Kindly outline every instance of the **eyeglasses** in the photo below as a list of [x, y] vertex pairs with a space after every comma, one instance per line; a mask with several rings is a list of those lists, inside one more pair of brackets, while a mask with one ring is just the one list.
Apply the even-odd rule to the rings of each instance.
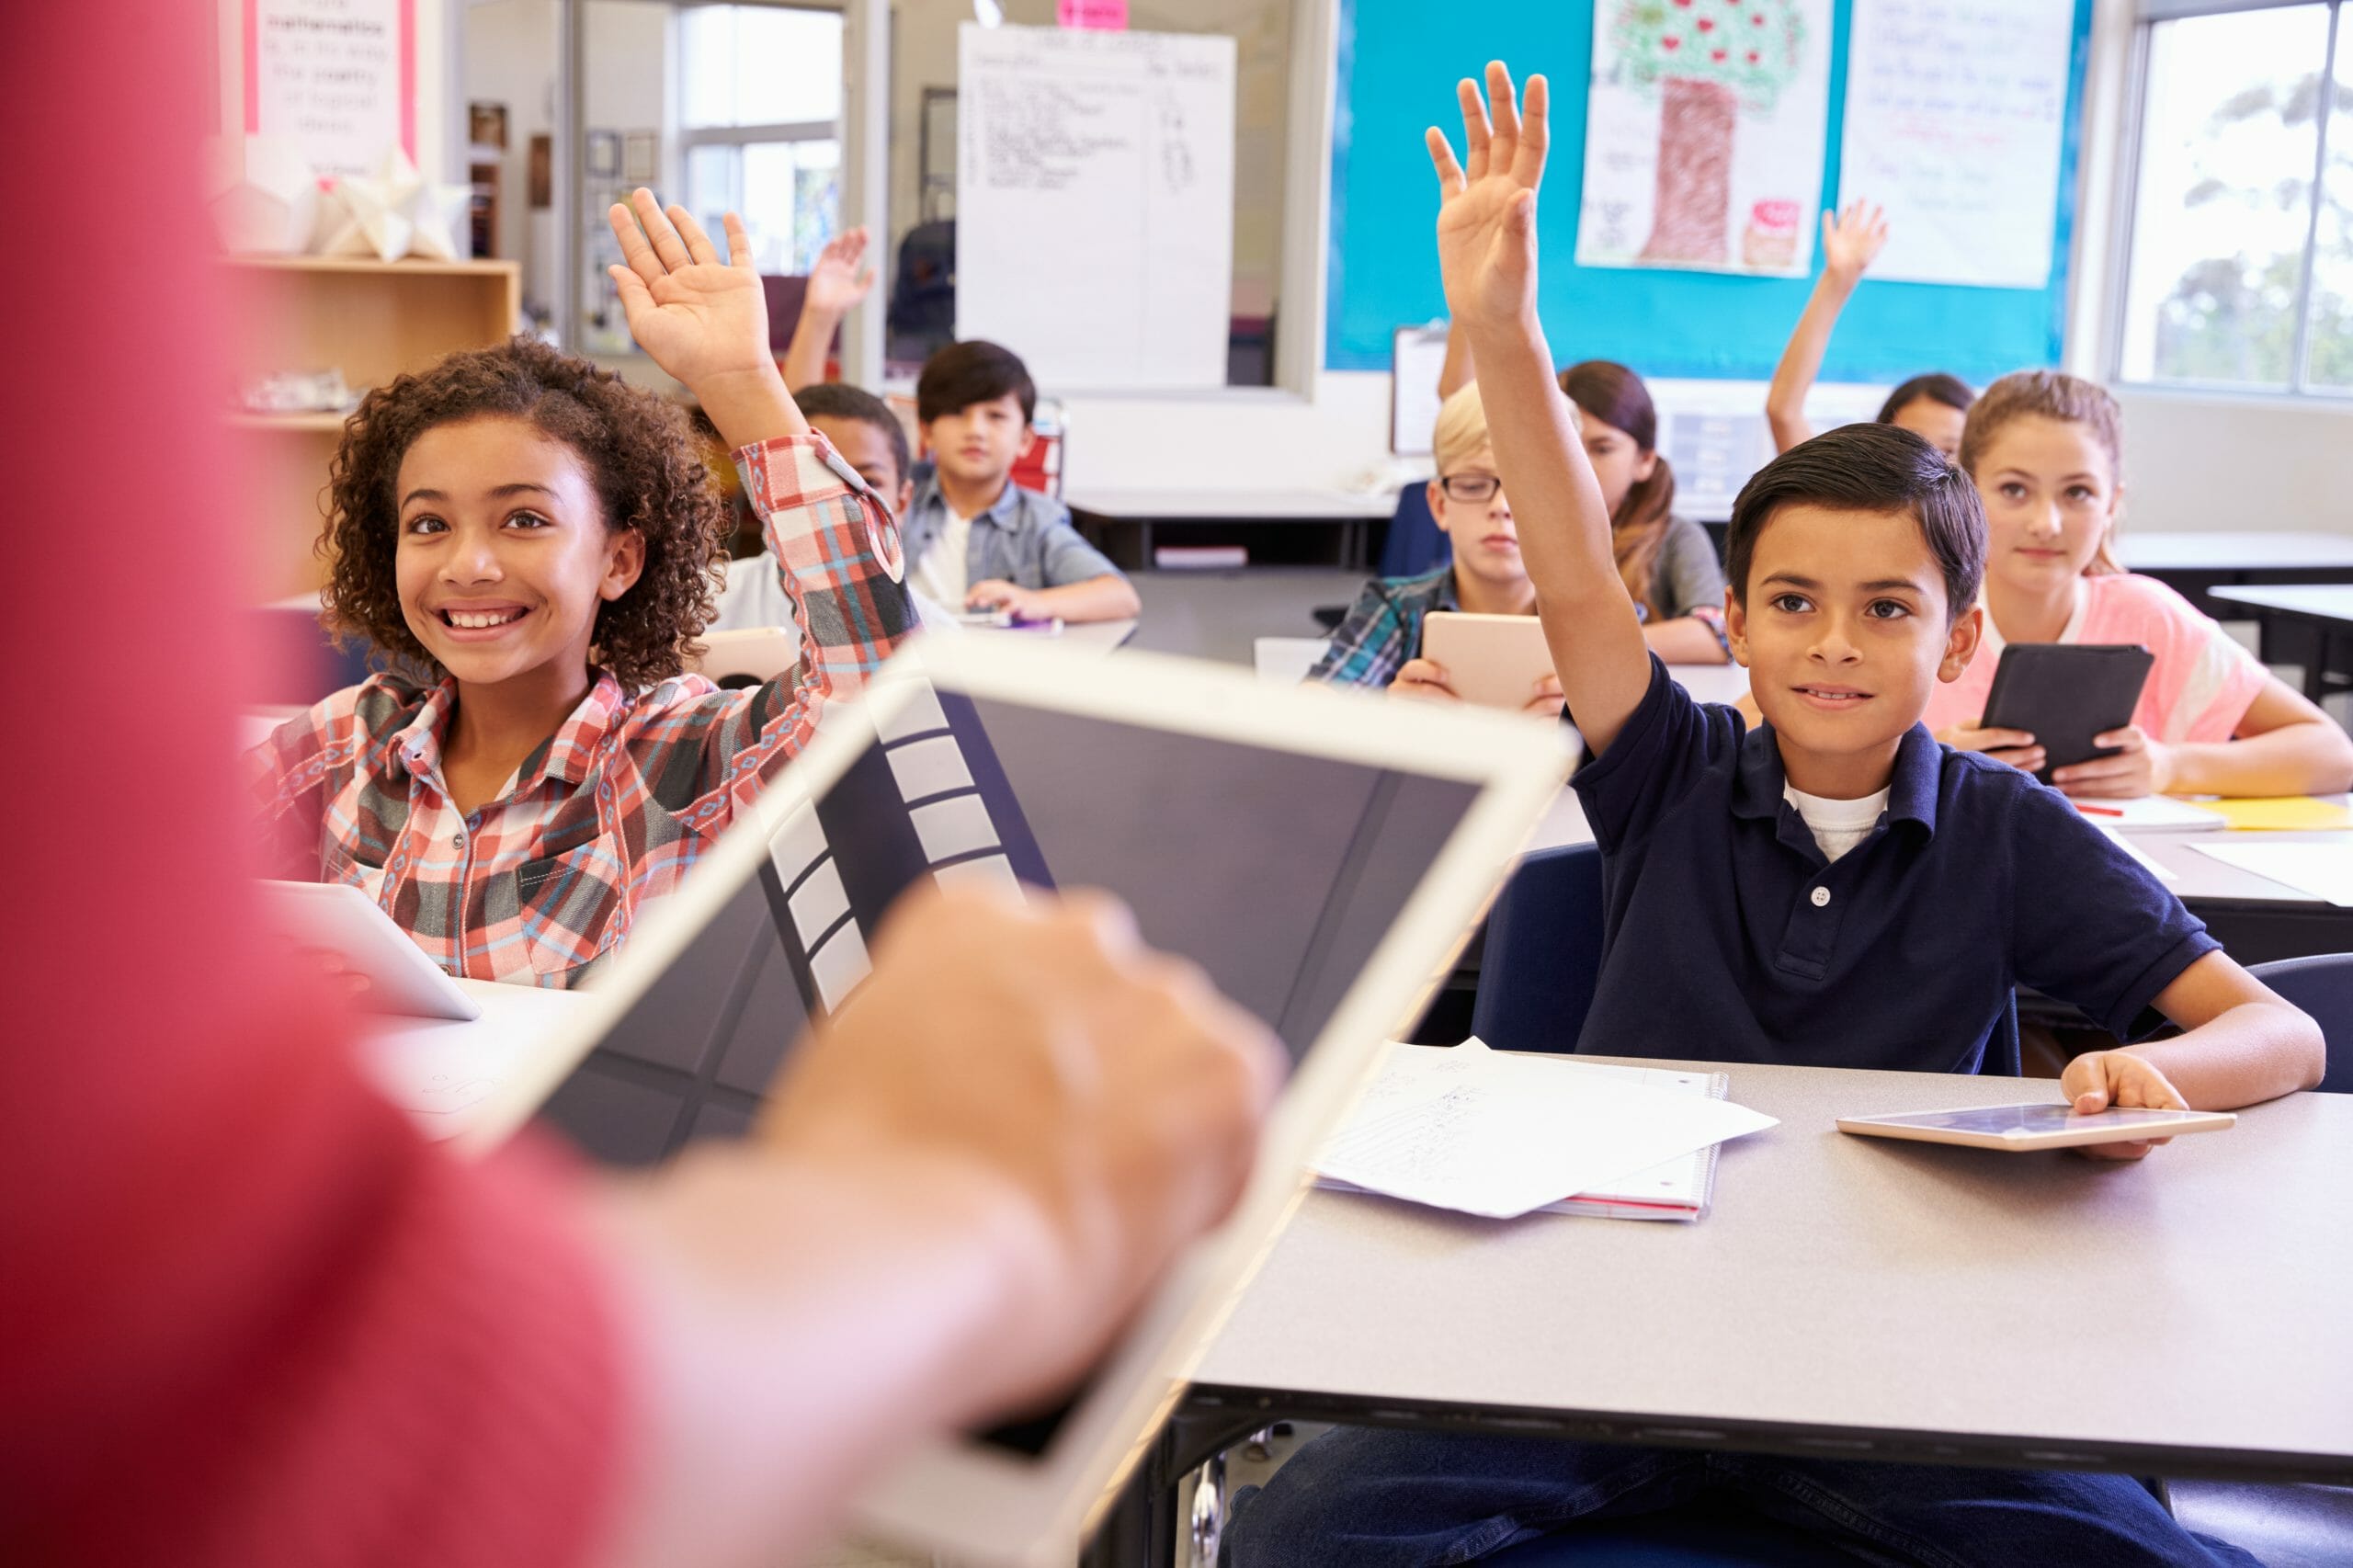
[[1461, 473], [1441, 478], [1438, 483], [1444, 494], [1450, 500], [1466, 503], [1484, 502], [1494, 497], [1500, 488], [1501, 481], [1496, 475], [1481, 473]]

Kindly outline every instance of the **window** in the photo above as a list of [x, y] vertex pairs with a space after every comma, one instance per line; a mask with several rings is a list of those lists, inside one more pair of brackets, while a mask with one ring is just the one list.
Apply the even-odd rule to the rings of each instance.
[[2339, 0], [2312, 0], [2264, 8], [2172, 0], [2143, 0], [2142, 106], [2118, 375], [2124, 381], [2293, 392], [2353, 393], [2353, 58]]
[[688, 6], [678, 13], [678, 97], [687, 207], [716, 236], [725, 210], [739, 211], [751, 235], [757, 269], [766, 275], [807, 273], [822, 245], [836, 231], [842, 160], [842, 17], [836, 12], [801, 10], [779, 6]]

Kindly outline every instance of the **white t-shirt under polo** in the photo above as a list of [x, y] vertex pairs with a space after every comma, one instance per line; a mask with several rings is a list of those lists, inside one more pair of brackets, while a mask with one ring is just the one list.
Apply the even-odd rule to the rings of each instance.
[[968, 579], [968, 554], [972, 520], [948, 508], [939, 533], [910, 572], [910, 586], [950, 610], [962, 610], [970, 585]]
[[1801, 791], [1784, 782], [1784, 799], [1803, 819], [1827, 860], [1834, 862], [1871, 834], [1887, 807], [1892, 791], [1883, 788], [1870, 796], [1854, 800], [1825, 799]]

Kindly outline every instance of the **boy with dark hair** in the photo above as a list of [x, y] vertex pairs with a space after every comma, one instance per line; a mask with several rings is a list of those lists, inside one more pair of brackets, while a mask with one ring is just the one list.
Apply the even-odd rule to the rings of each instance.
[[919, 429], [937, 471], [919, 492], [903, 524], [912, 587], [943, 606], [973, 610], [1007, 609], [1021, 619], [1093, 621], [1135, 617], [1141, 601], [1124, 575], [1076, 531], [1063, 503], [1012, 484], [1009, 472], [1033, 440], [1036, 390], [1020, 358], [999, 345], [972, 339], [935, 353], [922, 369], [916, 389]]
[[[1580, 1046], [1615, 1054], [1961, 1073], [2018, 1071], [2010, 996], [2021, 982], [2075, 1005], [2125, 1039], [2153, 1005], [2182, 1035], [2076, 1057], [2060, 1082], [2073, 1107], [2234, 1108], [2313, 1085], [2323, 1071], [2320, 1030], [2229, 959], [2174, 897], [2054, 792], [2018, 770], [1939, 746], [1917, 720], [1935, 684], [1958, 676], [1977, 648], [1985, 526], [1972, 485], [1915, 435], [1890, 426], [1850, 426], [1813, 439], [1768, 464], [1736, 502], [1728, 551], [1727, 632], [1766, 722], [1751, 731], [1733, 710], [1691, 699], [1649, 653], [1614, 561], [1607, 508], [1558, 391], [1535, 310], [1534, 199], [1546, 148], [1543, 78], [1529, 80], [1524, 129], [1506, 72], [1488, 71], [1492, 129], [1474, 84], [1462, 83], [1468, 175], [1435, 130], [1429, 142], [1444, 192], [1438, 239], [1451, 318], [1465, 329], [1567, 708], [1595, 756], [1573, 779], [1603, 854], [1608, 947]], [[2188, 1564], [2252, 1562], [2237, 1550], [2190, 1535], [2131, 1477], [1947, 1468], [1480, 1437], [1340, 1429], [1310, 1445], [1236, 1509], [1227, 1538], [1234, 1568], [1392, 1568], [1465, 1562], [1589, 1519], [1658, 1511], [1719, 1491], [1877, 1562]], [[2095, 1147], [2094, 1156], [2142, 1158], [2147, 1143]]]
[[[894, 517], [904, 519], [913, 494], [909, 444], [902, 422], [879, 397], [847, 383], [820, 383], [805, 387], [794, 396], [813, 429], [825, 436], [842, 460], [861, 478]], [[795, 626], [791, 605], [781, 590], [773, 559], [765, 552], [728, 562], [717, 614], [707, 630], [719, 631]]]

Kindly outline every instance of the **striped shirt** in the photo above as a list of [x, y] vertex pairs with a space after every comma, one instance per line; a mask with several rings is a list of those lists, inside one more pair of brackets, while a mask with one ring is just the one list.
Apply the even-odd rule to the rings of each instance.
[[588, 978], [778, 771], [808, 744], [825, 703], [852, 696], [914, 626], [898, 534], [887, 510], [819, 435], [745, 447], [734, 456], [805, 638], [801, 664], [784, 679], [751, 689], [721, 691], [698, 676], [682, 676], [634, 693], [599, 669], [589, 694], [493, 800], [467, 814], [452, 804], [440, 760], [458, 692], [453, 678], [429, 686], [382, 673], [290, 721], [248, 756], [269, 875], [359, 886], [449, 974], [567, 988]]

